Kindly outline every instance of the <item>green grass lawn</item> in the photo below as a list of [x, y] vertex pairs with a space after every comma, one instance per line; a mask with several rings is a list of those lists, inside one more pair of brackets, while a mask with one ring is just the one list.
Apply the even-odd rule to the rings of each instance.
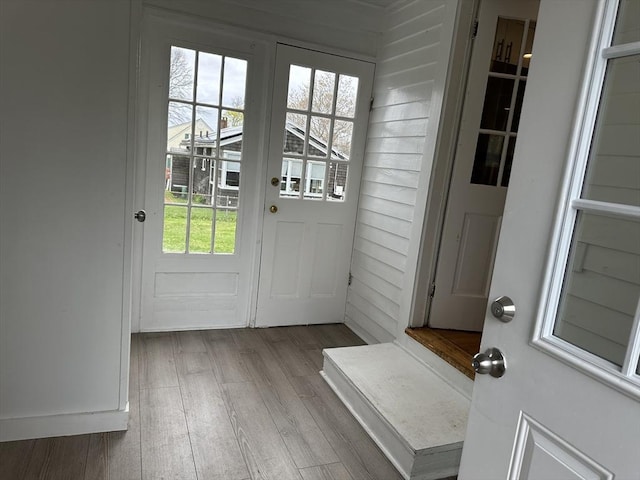
[[[164, 217], [163, 251], [169, 253], [184, 253], [186, 249], [187, 208], [180, 206], [165, 205]], [[189, 248], [190, 253], [209, 253], [211, 249], [211, 239], [213, 208], [198, 208], [192, 207], [191, 212], [191, 218]], [[216, 226], [213, 253], [233, 253], [235, 248], [236, 225], [237, 213], [233, 211], [226, 211], [218, 210], [216, 216]]]

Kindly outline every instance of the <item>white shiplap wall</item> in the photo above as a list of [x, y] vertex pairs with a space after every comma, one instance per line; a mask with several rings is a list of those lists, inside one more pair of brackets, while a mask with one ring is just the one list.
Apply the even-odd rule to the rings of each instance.
[[373, 109], [371, 113], [352, 262], [352, 280], [347, 299], [346, 323], [369, 341], [389, 342], [395, 339], [402, 314], [407, 311], [405, 289], [412, 284], [415, 266], [408, 263], [416, 260], [411, 246], [417, 241], [414, 237], [419, 230], [414, 223], [422, 220], [420, 205], [425, 203], [424, 193], [419, 184], [426, 170], [431, 168], [433, 158], [427, 158], [428, 143], [435, 140], [428, 137], [429, 122], [439, 121], [431, 117], [433, 101], [440, 102], [440, 96], [434, 94], [435, 81], [448, 66], [442, 60], [443, 25], [447, 12], [445, 0], [416, 0], [396, 6], [388, 12], [388, 26], [383, 36], [377, 59]]

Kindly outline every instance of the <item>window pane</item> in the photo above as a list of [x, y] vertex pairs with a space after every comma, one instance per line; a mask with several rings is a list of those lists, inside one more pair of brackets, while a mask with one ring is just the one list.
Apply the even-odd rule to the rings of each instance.
[[337, 159], [348, 160], [351, 152], [351, 144], [353, 133], [353, 122], [337, 120], [334, 123], [333, 140], [331, 156], [332, 158]]
[[315, 72], [314, 85], [312, 107], [312, 112], [331, 114], [333, 110], [333, 101], [335, 85], [335, 73], [318, 70]]
[[297, 198], [300, 196], [300, 184], [302, 176], [302, 161], [300, 160], [285, 158], [282, 163], [282, 174], [280, 188], [280, 197]]
[[195, 208], [191, 208], [190, 225], [189, 252], [192, 253], [210, 253], [211, 251], [212, 223], [213, 217], [213, 209], [209, 208]]
[[490, 71], [500, 73], [516, 74], [518, 65], [525, 25], [525, 21], [513, 19], [499, 18], [496, 29]]
[[636, 0], [620, 0], [617, 19], [612, 44], [617, 45], [638, 41], [640, 41], [640, 1]]
[[502, 176], [501, 186], [508, 187], [510, 178], [513, 159], [516, 141], [516, 137], [508, 137], [508, 145], [506, 154], [505, 163]]
[[518, 86], [512, 121], [510, 131], [514, 133], [518, 131], [519, 125], [522, 109], [524, 95], [526, 87], [526, 81], [521, 79], [518, 83]]
[[237, 211], [233, 209], [218, 209], [216, 212], [216, 222], [214, 248], [214, 253], [219, 254], [231, 254], [235, 252], [235, 244], [237, 224]]
[[307, 164], [305, 179], [305, 183], [304, 198], [317, 199], [321, 199], [323, 193], [325, 172], [326, 166], [325, 162], [315, 162], [309, 161]]
[[583, 196], [588, 199], [640, 206], [640, 67], [640, 54], [609, 61], [601, 102], [592, 143]]
[[288, 92], [287, 107], [292, 109], [303, 110], [309, 110], [309, 99], [311, 72], [310, 68], [294, 65], [290, 65]]
[[561, 300], [553, 335], [620, 366], [623, 362], [640, 296], [640, 222], [589, 214], [580, 211], [574, 234], [568, 267], [566, 271]]
[[344, 75], [340, 75], [339, 78], [337, 96], [335, 115], [352, 118], [355, 116], [355, 111], [359, 79], [355, 77]]
[[222, 105], [228, 107], [243, 109], [245, 102], [245, 91], [247, 68], [247, 61], [229, 57], [225, 57], [224, 62], [224, 74], [222, 100]]
[[199, 53], [198, 68], [197, 101], [201, 103], [206, 103], [214, 105], [220, 105], [220, 81], [222, 60], [222, 56], [201, 52]]
[[167, 152], [187, 152], [190, 150], [192, 127], [192, 105], [176, 102], [169, 102], [168, 107], [167, 144]]
[[220, 157], [228, 159], [239, 160], [241, 159], [244, 116], [243, 112], [230, 110], [223, 110], [221, 114], [220, 137]]
[[329, 137], [331, 125], [331, 120], [327, 118], [313, 116], [315, 117], [311, 117], [310, 130], [310, 134], [308, 140], [308, 155], [318, 157], [327, 157], [327, 149], [329, 142]]
[[165, 173], [165, 203], [187, 203], [188, 199], [189, 177], [190, 171], [189, 167], [190, 157], [186, 156], [167, 155], [167, 159]]
[[185, 253], [186, 249], [186, 235], [187, 215], [188, 207], [165, 205], [164, 210], [163, 237], [163, 253]]
[[348, 173], [348, 166], [346, 163], [338, 162], [329, 162], [328, 186], [327, 195], [327, 200], [332, 201], [344, 201], [346, 192], [346, 185]]
[[[218, 178], [219, 194], [224, 195], [225, 190], [237, 190], [240, 185], [240, 163], [236, 162], [220, 161], [219, 164]], [[229, 205], [226, 201], [218, 204], [224, 207]]]
[[196, 157], [193, 159], [192, 170], [193, 177], [191, 203], [197, 205], [212, 205], [213, 186], [215, 167], [213, 159], [205, 157]]
[[533, 43], [535, 35], [536, 21], [530, 21], [529, 26], [525, 49], [523, 54], [521, 75], [526, 76], [528, 75], [529, 67], [532, 56], [532, 51]]
[[481, 134], [478, 137], [472, 174], [471, 183], [476, 184], [497, 185], [498, 174], [501, 160], [504, 137], [499, 135]]
[[307, 122], [307, 115], [299, 114], [287, 113], [285, 129], [284, 150], [283, 148], [284, 153], [294, 153], [302, 155], [304, 151], [306, 126]]
[[512, 79], [499, 78], [490, 76], [488, 79], [483, 108], [481, 124], [481, 128], [501, 131], [505, 131], [507, 127], [507, 123], [514, 86], [515, 81]]
[[193, 96], [195, 65], [195, 51], [183, 48], [172, 46], [171, 49], [169, 80], [169, 98], [191, 101]]

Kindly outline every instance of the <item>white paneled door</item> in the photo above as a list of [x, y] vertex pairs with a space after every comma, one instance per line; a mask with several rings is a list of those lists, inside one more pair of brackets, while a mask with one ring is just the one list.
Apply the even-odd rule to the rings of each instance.
[[260, 116], [264, 114], [258, 106], [264, 53], [259, 45], [243, 38], [216, 34], [196, 22], [185, 24], [146, 11], [143, 24], [140, 130], [138, 158], [137, 190], [145, 194], [138, 204], [144, 211], [144, 219], [137, 215], [143, 234], [142, 245], [139, 317], [141, 331], [174, 330], [247, 326], [249, 318], [251, 268], [254, 252], [256, 195], [254, 186], [258, 164], [258, 129]]
[[482, 0], [478, 16], [477, 35], [473, 43], [473, 55], [470, 63], [464, 107], [449, 194], [428, 323], [430, 327], [481, 331], [482, 326], [503, 211], [518, 132], [535, 31], [538, 1]]
[[263, 231], [261, 264], [256, 321], [257, 326], [309, 324], [343, 322], [350, 262], [372, 84], [374, 64], [279, 44], [277, 48]]
[[[515, 317], [507, 324], [487, 314], [480, 351], [498, 348], [507, 360], [504, 376], [477, 375], [458, 479], [640, 479], [640, 217], [640, 108], [640, 2], [631, 0], [605, 0], [541, 0], [532, 63], [514, 163], [489, 298], [508, 295], [515, 305]], [[491, 369], [491, 359], [479, 357], [487, 371]]]

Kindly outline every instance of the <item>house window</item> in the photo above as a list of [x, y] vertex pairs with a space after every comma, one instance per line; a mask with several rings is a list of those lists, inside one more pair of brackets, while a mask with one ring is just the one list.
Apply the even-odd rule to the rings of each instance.
[[601, 44], [593, 69], [587, 103], [582, 129], [577, 144], [572, 182], [561, 229], [560, 246], [550, 290], [547, 315], [533, 342], [550, 350], [572, 364], [634, 396], [640, 396], [640, 96], [640, 19], [637, 0], [622, 0], [616, 9], [611, 1], [603, 23]]
[[172, 45], [169, 60], [169, 83], [167, 109], [167, 153], [165, 181], [163, 240], [163, 253], [202, 254], [231, 254], [235, 252], [237, 219], [239, 204], [240, 179], [247, 67], [247, 60]]

